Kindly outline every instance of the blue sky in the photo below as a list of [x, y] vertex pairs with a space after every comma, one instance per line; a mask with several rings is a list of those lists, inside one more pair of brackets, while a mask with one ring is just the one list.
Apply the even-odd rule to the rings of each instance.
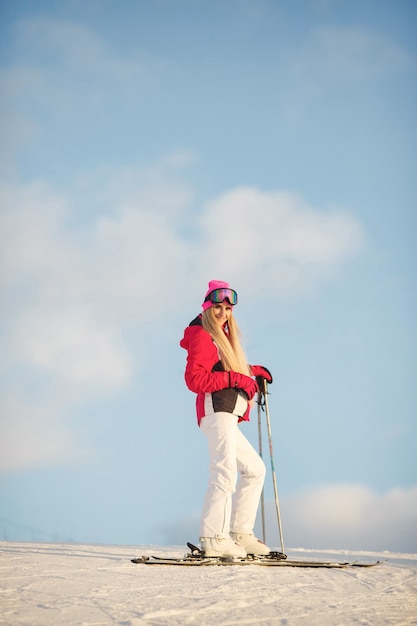
[[[0, 82], [2, 91], [0, 164], [2, 301], [1, 348], [0, 530], [2, 538], [134, 544], [197, 541], [198, 519], [207, 480], [206, 442], [196, 426], [193, 396], [184, 385], [185, 352], [178, 347], [184, 328], [199, 311], [209, 279], [228, 280], [240, 295], [236, 312], [250, 362], [265, 364], [275, 375], [269, 402], [284, 535], [288, 547], [417, 550], [416, 391], [416, 184], [416, 9], [414, 1], [332, 0], [115, 1], [111, 0], [21, 2], [1, 6]], [[270, 476], [266, 484], [268, 542], [278, 545]], [[257, 411], [244, 431], [257, 446]]]

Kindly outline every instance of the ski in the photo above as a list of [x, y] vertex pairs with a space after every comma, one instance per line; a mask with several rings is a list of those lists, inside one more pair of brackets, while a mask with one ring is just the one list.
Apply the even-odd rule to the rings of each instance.
[[382, 561], [365, 562], [351, 561], [342, 562], [332, 561], [305, 560], [289, 559], [285, 554], [278, 552], [273, 552], [269, 555], [260, 557], [249, 555], [243, 559], [233, 559], [222, 557], [205, 557], [202, 553], [200, 549], [192, 544], [186, 544], [191, 551], [183, 557], [176, 558], [172, 557], [144, 556], [131, 559], [131, 563], [151, 565], [153, 564], [160, 565], [189, 566], [225, 566], [234, 565], [243, 566], [256, 565], [260, 566], [287, 567], [322, 568], [333, 568], [340, 569], [358, 567], [372, 567], [384, 562]]

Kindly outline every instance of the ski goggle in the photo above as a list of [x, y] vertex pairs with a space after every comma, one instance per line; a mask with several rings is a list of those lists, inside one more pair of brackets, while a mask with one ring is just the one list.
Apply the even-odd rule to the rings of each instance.
[[231, 305], [236, 305], [238, 301], [238, 297], [236, 291], [229, 288], [219, 288], [210, 292], [206, 297], [205, 302], [209, 301], [215, 304], [221, 303], [225, 300], [228, 300]]

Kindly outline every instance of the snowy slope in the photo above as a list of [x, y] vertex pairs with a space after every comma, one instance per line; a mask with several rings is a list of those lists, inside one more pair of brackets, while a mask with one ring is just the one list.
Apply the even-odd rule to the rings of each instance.
[[386, 563], [371, 569], [327, 570], [281, 568], [262, 568], [257, 566], [196, 568], [136, 565], [130, 562], [130, 558], [144, 554], [180, 556], [187, 550], [180, 547], [69, 545], [0, 542], [0, 626], [99, 626], [116, 625], [183, 626], [189, 624], [213, 626], [274, 625], [338, 626], [354, 624], [369, 625], [402, 625], [417, 624], [417, 555], [333, 552], [317, 553], [300, 550], [287, 550], [289, 556], [310, 558], [324, 555], [327, 560], [388, 558]]

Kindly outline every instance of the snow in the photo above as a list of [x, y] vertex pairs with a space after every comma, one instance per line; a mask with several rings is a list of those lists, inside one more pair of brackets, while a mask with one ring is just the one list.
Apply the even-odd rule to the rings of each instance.
[[288, 556], [296, 558], [324, 558], [328, 560], [388, 560], [374, 568], [325, 569], [270, 568], [253, 565], [242, 567], [173, 567], [158, 565], [131, 564], [130, 559], [141, 555], [182, 556], [187, 549], [176, 546], [114, 546], [0, 542], [0, 626], [97, 626], [116, 625], [183, 626], [189, 624], [204, 626], [280, 625], [284, 626], [404, 625], [417, 624], [417, 554], [328, 551], [287, 550]]

